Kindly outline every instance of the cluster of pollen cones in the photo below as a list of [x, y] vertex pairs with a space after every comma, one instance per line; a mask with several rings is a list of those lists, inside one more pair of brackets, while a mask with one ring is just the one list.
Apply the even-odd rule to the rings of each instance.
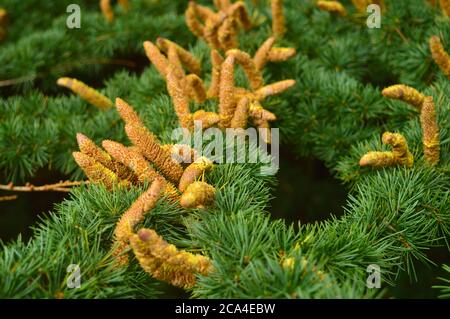
[[[277, 95], [294, 86], [295, 80], [285, 80], [265, 85], [262, 74], [262, 70], [267, 62], [277, 62], [284, 61], [295, 55], [295, 49], [289, 48], [274, 48], [275, 38], [271, 37], [262, 44], [253, 57], [238, 49], [227, 50], [224, 58], [218, 50], [212, 49], [211, 54], [212, 69], [211, 78], [208, 88], [200, 77], [200, 62], [189, 52], [170, 40], [157, 38], [156, 45], [149, 41], [144, 42], [144, 47], [146, 54], [157, 70], [166, 81], [168, 92], [172, 99], [175, 111], [182, 127], [192, 130], [196, 121], [201, 123], [203, 129], [215, 126], [222, 128], [246, 128], [249, 121], [258, 128], [269, 129], [269, 122], [276, 120], [276, 116], [262, 107], [261, 102], [270, 96]], [[190, 108], [190, 101], [194, 100], [198, 104], [204, 103], [207, 99], [218, 100], [218, 112], [208, 112], [201, 110], [191, 113]], [[235, 65], [240, 65], [246, 74], [249, 84], [249, 88], [235, 86]], [[270, 143], [270, 135], [265, 135], [265, 142]], [[184, 67], [190, 73], [186, 74]]]
[[[243, 0], [233, 3], [229, 0], [215, 0], [216, 11], [190, 1], [186, 13], [186, 23], [192, 32], [207, 43], [211, 49], [211, 80], [207, 87], [202, 77], [202, 63], [187, 50], [169, 39], [159, 37], [155, 44], [149, 41], [144, 42], [145, 53], [166, 82], [168, 92], [172, 99], [174, 110], [182, 127], [191, 130], [199, 123], [203, 129], [210, 127], [244, 129], [250, 123], [259, 128], [266, 143], [270, 143], [269, 122], [276, 120], [276, 115], [263, 108], [261, 104], [267, 97], [279, 94], [295, 85], [295, 80], [285, 80], [269, 84], [264, 84], [263, 69], [268, 62], [284, 62], [297, 54], [294, 48], [275, 47], [276, 39], [281, 38], [286, 30], [281, 0], [271, 0], [273, 35], [262, 44], [253, 56], [239, 49], [239, 29], [248, 30], [253, 26]], [[207, 275], [212, 269], [212, 263], [207, 257], [180, 250], [167, 242], [152, 229], [141, 229], [136, 233], [135, 228], [155, 206], [162, 197], [185, 208], [201, 208], [214, 204], [215, 188], [204, 181], [206, 171], [212, 169], [213, 164], [207, 157], [198, 157], [195, 151], [187, 145], [162, 145], [154, 134], [147, 129], [131, 106], [118, 97], [114, 105], [125, 123], [125, 132], [133, 145], [127, 146], [113, 140], [103, 140], [101, 148], [85, 135], [78, 133], [77, 138], [80, 151], [73, 153], [75, 160], [92, 183], [102, 183], [109, 191], [118, 186], [150, 185], [121, 216], [115, 228], [113, 251], [118, 266], [129, 264], [128, 247], [132, 249], [142, 268], [156, 278], [184, 288], [191, 288], [195, 283], [197, 274]], [[112, 108], [114, 103], [107, 97], [79, 80], [64, 77], [57, 80], [58, 85], [66, 87], [101, 110]], [[218, 112], [209, 112], [202, 110], [191, 112], [191, 101], [201, 104], [208, 100], [218, 100]], [[247, 78], [248, 87], [235, 86], [235, 66], [241, 66]], [[109, 0], [100, 0], [100, 6], [106, 19], [111, 22], [115, 16]], [[128, 10], [128, 1], [118, 1], [124, 10]]]
[[[163, 196], [173, 202], [179, 202], [184, 208], [200, 208], [214, 204], [215, 188], [204, 181], [204, 173], [212, 168], [213, 164], [207, 157], [197, 157], [195, 151], [186, 145], [161, 145], [157, 138], [146, 128], [133, 108], [121, 99], [116, 98], [116, 107], [120, 115], [125, 122], [125, 130], [133, 145], [127, 146], [107, 139], [102, 142], [103, 150], [82, 133], [77, 133], [77, 140], [81, 151], [72, 153], [78, 164], [93, 183], [101, 183], [111, 190], [118, 185], [141, 185], [150, 184], [147, 190], [143, 192], [118, 221], [114, 234], [114, 252], [118, 265], [125, 265], [129, 262], [126, 250], [130, 243], [137, 258], [143, 268], [149, 271], [155, 278], [167, 281], [175, 285], [187, 288], [192, 286], [195, 282], [195, 274], [199, 273], [206, 274], [211, 267], [208, 258], [183, 251], [178, 251], [175, 246], [168, 244], [152, 230], [142, 229], [136, 235], [133, 228], [144, 220], [145, 214], [155, 207], [158, 200]], [[182, 158], [183, 162], [175, 160]]]
[[[286, 48], [274, 47], [277, 38], [284, 33], [284, 17], [282, 13], [281, 1], [272, 1], [273, 21], [274, 36], [268, 38], [260, 47], [253, 56], [239, 49], [238, 32], [241, 27], [246, 30], [251, 28], [251, 23], [244, 2], [215, 1], [217, 12], [191, 1], [186, 12], [186, 23], [192, 32], [207, 43], [211, 49], [211, 80], [207, 87], [201, 76], [201, 63], [188, 51], [172, 41], [159, 37], [155, 43], [148, 41], [144, 42], [144, 48], [147, 56], [160, 74], [166, 80], [168, 92], [172, 99], [177, 116], [182, 127], [192, 130], [197, 121], [203, 129], [215, 126], [222, 128], [246, 128], [249, 123], [260, 129], [265, 142], [270, 143], [271, 139], [269, 122], [276, 120], [276, 115], [263, 108], [261, 104], [267, 97], [279, 94], [295, 85], [295, 80], [285, 80], [265, 85], [262, 73], [265, 65], [269, 62], [281, 62], [292, 58], [296, 53], [295, 48]], [[192, 113], [189, 104], [193, 100], [200, 105], [208, 100], [218, 100], [218, 112], [208, 112], [201, 110]], [[235, 86], [235, 69], [237, 65], [241, 66], [248, 80], [248, 88]]]

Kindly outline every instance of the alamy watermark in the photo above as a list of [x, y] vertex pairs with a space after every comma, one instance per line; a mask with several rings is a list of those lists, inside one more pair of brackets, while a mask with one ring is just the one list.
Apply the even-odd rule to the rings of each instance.
[[[177, 128], [172, 131], [171, 139], [174, 144], [187, 145], [192, 145], [196, 152], [196, 157], [205, 156], [217, 164], [230, 163], [257, 163], [261, 164], [260, 171], [260, 175], [273, 175], [278, 171], [279, 165], [279, 128], [262, 128], [256, 129], [251, 127], [246, 129], [234, 129], [228, 128], [224, 130], [217, 128], [210, 128], [203, 130], [201, 121], [195, 121], [193, 131], [183, 128]], [[186, 152], [182, 154], [174, 154], [173, 157], [177, 162], [190, 163], [193, 159]], [[270, 139], [270, 145], [266, 140]]]
[[371, 4], [367, 6], [367, 11], [370, 15], [368, 17], [366, 21], [366, 24], [369, 29], [377, 28], [381, 28], [381, 9], [379, 5], [375, 4]]
[[80, 288], [81, 286], [81, 272], [80, 268], [78, 264], [71, 264], [67, 267], [66, 272], [69, 273], [67, 280], [67, 287], [72, 289], [73, 288]]
[[77, 28], [81, 28], [81, 10], [79, 5], [77, 4], [71, 4], [67, 6], [66, 11], [68, 13], [72, 13], [67, 17], [66, 22], [66, 24], [67, 28], [72, 29]]
[[[66, 18], [66, 26], [70, 29], [81, 28], [81, 10], [79, 4], [69, 4], [66, 9], [66, 12], [71, 14]], [[367, 6], [367, 13], [371, 14], [367, 17], [366, 23], [367, 27], [371, 29], [376, 28], [381, 28], [381, 7], [377, 4], [371, 4]]]
[[370, 264], [367, 268], [366, 270], [369, 274], [366, 281], [367, 288], [371, 289], [376, 288], [381, 288], [381, 269], [379, 265], [375, 264]]

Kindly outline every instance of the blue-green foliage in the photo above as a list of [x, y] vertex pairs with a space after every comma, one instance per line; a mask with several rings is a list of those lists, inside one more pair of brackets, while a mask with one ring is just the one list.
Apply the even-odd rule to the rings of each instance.
[[[297, 56], [284, 64], [269, 64], [263, 72], [266, 83], [292, 78], [297, 81], [295, 87], [279, 96], [268, 99], [262, 104], [277, 115], [282, 145], [293, 148], [297, 154], [314, 156], [323, 161], [351, 189], [343, 217], [312, 224], [287, 225], [282, 220], [273, 220], [268, 213], [271, 190], [277, 177], [260, 177], [258, 164], [219, 164], [205, 178], [218, 189], [214, 208], [187, 211], [162, 199], [143, 224], [156, 229], [167, 241], [194, 252], [202, 252], [212, 259], [215, 270], [209, 277], [200, 277], [191, 296], [210, 298], [242, 297], [309, 298], [345, 298], [378, 297], [378, 293], [366, 289], [367, 265], [378, 264], [383, 271], [383, 282], [394, 283], [399, 272], [406, 271], [414, 277], [413, 259], [427, 262], [426, 249], [446, 242], [449, 233], [450, 81], [443, 76], [432, 60], [428, 45], [429, 35], [440, 34], [447, 49], [450, 21], [423, 0], [402, 1], [386, 0], [387, 10], [382, 19], [382, 28], [370, 30], [365, 26], [365, 19], [349, 5], [350, 17], [343, 18], [315, 9], [313, 1], [285, 0], [289, 32], [276, 45], [297, 48]], [[21, 10], [37, 9], [46, 13], [30, 17], [29, 29], [12, 24], [9, 38], [0, 51], [0, 80], [31, 76], [35, 79], [14, 87], [18, 95], [0, 100], [0, 168], [6, 180], [24, 181], [43, 166], [77, 178], [83, 177], [70, 155], [76, 148], [75, 133], [82, 132], [97, 142], [109, 138], [129, 144], [123, 130], [123, 124], [115, 110], [101, 111], [72, 95], [47, 96], [51, 93], [67, 93], [53, 83], [57, 77], [75, 72], [87, 83], [105, 70], [105, 65], [86, 66], [86, 60], [133, 56], [143, 58], [142, 41], [164, 36], [189, 47], [202, 62], [205, 80], [209, 80], [209, 48], [187, 32], [181, 12], [185, 6], [181, 1], [132, 1], [133, 8], [126, 14], [117, 9], [117, 19], [111, 26], [105, 22], [95, 6], [84, 4], [83, 28], [74, 33], [60, 26], [64, 21], [63, 2], [47, 7], [49, 1], [26, 1]], [[120, 189], [110, 193], [100, 186], [84, 186], [74, 190], [71, 196], [40, 222], [32, 240], [26, 243], [19, 239], [0, 250], [0, 297], [57, 297], [62, 292], [66, 298], [115, 297], [156, 297], [161, 286], [139, 268], [135, 260], [126, 268], [115, 268], [110, 253], [114, 223], [144, 188]], [[105, 80], [101, 91], [112, 100], [119, 96], [133, 105], [147, 126], [165, 142], [170, 142], [170, 132], [178, 124], [164, 82], [151, 65], [139, 75], [122, 70]], [[404, 103], [383, 98], [380, 92], [384, 86], [400, 82], [411, 85], [434, 97], [440, 126], [441, 160], [438, 166], [430, 167], [423, 158], [422, 133], [417, 111]], [[367, 169], [358, 167], [359, 158], [369, 150], [386, 150], [379, 138], [384, 131], [400, 132], [405, 136], [415, 159], [414, 168]], [[252, 53], [270, 34], [270, 11], [265, 2], [255, 6], [247, 0], [252, 16], [264, 16], [266, 21], [250, 33], [241, 33], [241, 48]], [[68, 289], [66, 267], [72, 263], [80, 264], [82, 272], [82, 289]], [[14, 10], [13, 1], [6, 1], [5, 7], [16, 17], [18, 25], [27, 23]], [[282, 262], [292, 257], [292, 267]], [[443, 289], [443, 295], [448, 297], [448, 287]], [[242, 83], [242, 76], [238, 74], [237, 82]]]

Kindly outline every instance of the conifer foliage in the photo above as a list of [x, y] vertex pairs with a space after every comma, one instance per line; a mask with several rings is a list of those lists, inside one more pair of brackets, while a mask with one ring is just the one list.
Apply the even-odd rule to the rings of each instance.
[[[394, 287], [401, 272], [416, 278], [414, 264], [431, 262], [426, 251], [438, 245], [447, 248], [450, 229], [450, 2], [421, 0], [401, 1], [231, 0], [199, 1], [78, 1], [81, 8], [80, 28], [68, 29], [66, 7], [74, 1], [33, 0], [21, 2], [4, 0], [0, 12], [0, 182], [0, 191], [60, 190], [71, 193], [38, 223], [30, 240], [17, 239], [0, 245], [0, 298], [156, 298], [167, 284], [182, 288], [195, 298], [370, 298], [382, 296], [385, 290], [369, 288], [367, 266], [376, 264], [382, 271], [382, 288]], [[317, 157], [350, 191], [342, 216], [308, 224], [293, 225], [270, 216], [269, 210], [278, 175], [261, 175], [262, 163], [217, 163], [190, 144], [175, 144], [170, 133], [180, 127], [192, 133], [198, 120], [207, 129], [280, 128], [280, 144], [301, 156]], [[66, 176], [71, 180], [47, 186], [15, 186], [32, 178], [42, 167]], [[381, 8], [381, 28], [368, 28], [366, 7], [373, 3]], [[68, 267], [75, 264], [82, 271], [80, 288], [67, 286]], [[440, 295], [448, 298], [448, 278], [441, 278]], [[0, 201], [15, 200], [16, 193], [1, 195]], [[273, 142], [270, 133], [262, 136], [265, 143]], [[441, 265], [448, 276], [448, 265]]]

